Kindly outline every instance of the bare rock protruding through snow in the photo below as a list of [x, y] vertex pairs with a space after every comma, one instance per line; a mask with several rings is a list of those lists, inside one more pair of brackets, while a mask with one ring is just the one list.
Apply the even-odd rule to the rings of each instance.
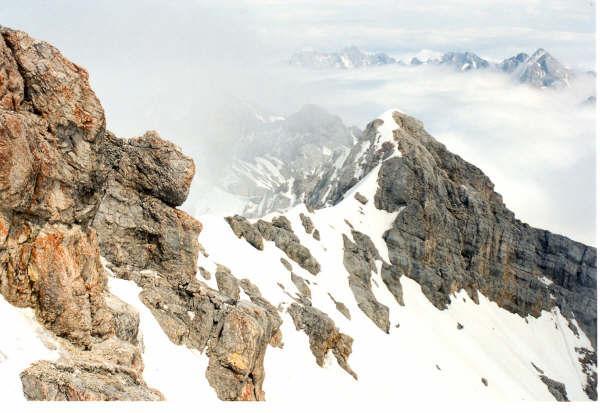
[[339, 332], [332, 319], [321, 311], [310, 305], [305, 305], [294, 303], [287, 309], [293, 320], [297, 330], [303, 330], [309, 338], [310, 347], [318, 365], [323, 367], [326, 355], [330, 351], [332, 352], [340, 366], [357, 380], [358, 376], [350, 367], [348, 363], [348, 358], [352, 351], [352, 347], [353, 339], [349, 336]]
[[371, 274], [376, 271], [375, 260], [381, 260], [379, 253], [368, 236], [357, 231], [352, 230], [353, 242], [343, 234], [344, 252], [344, 265], [349, 274], [349, 284], [360, 309], [384, 332], [389, 333], [390, 326], [389, 315], [389, 308], [378, 301], [373, 293], [372, 289]]
[[250, 224], [246, 218], [239, 216], [227, 217], [226, 220], [236, 236], [245, 238], [248, 242], [256, 248], [262, 251], [263, 240], [271, 241], [291, 259], [315, 276], [320, 270], [320, 265], [308, 248], [301, 244], [299, 239], [294, 232], [288, 219], [284, 216], [280, 216], [273, 218], [271, 222], [260, 219], [255, 224]]
[[389, 211], [399, 211], [392, 228], [385, 234], [391, 264], [403, 270], [405, 274], [419, 282], [426, 296], [439, 308], [445, 308], [451, 295], [463, 288], [476, 300], [479, 291], [503, 307], [522, 316], [529, 314], [539, 316], [541, 311], [558, 306], [567, 318], [575, 318], [590, 340], [596, 342], [597, 317], [596, 304], [596, 249], [549, 232], [531, 227], [517, 220], [505, 206], [490, 180], [477, 168], [451, 153], [424, 130], [420, 122], [396, 111], [393, 118], [399, 127], [393, 132], [401, 155], [384, 161], [379, 174], [379, 187], [375, 199], [377, 207]]

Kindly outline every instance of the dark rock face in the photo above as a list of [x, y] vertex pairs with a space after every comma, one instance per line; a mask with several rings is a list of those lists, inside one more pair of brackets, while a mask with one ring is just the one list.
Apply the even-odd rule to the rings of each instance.
[[340, 366], [357, 380], [357, 375], [350, 367], [347, 360], [352, 351], [352, 346], [353, 340], [351, 337], [339, 332], [333, 321], [324, 313], [314, 307], [297, 303], [292, 303], [288, 309], [288, 313], [292, 316], [296, 329], [304, 331], [309, 338], [310, 347], [318, 365], [323, 368], [326, 354], [331, 350]]
[[365, 205], [367, 204], [368, 200], [366, 197], [358, 192], [356, 192], [354, 196], [354, 198], [362, 204]]
[[195, 172], [194, 162], [191, 158], [183, 154], [177, 146], [160, 138], [156, 131], [148, 131], [143, 136], [119, 142], [123, 144], [123, 154], [119, 163], [119, 175], [125, 182], [133, 182], [140, 193], [145, 193], [159, 199], [168, 205], [173, 207], [181, 205], [188, 196], [190, 185]]
[[381, 259], [375, 247], [369, 237], [357, 231], [353, 230], [352, 232], [354, 243], [343, 234], [344, 252], [343, 263], [349, 274], [349, 284], [360, 309], [384, 332], [389, 333], [390, 324], [389, 317], [389, 308], [378, 302], [373, 293], [371, 287], [371, 273], [376, 271], [375, 260]]
[[402, 286], [400, 282], [400, 278], [402, 274], [401, 270], [396, 266], [389, 265], [388, 263], [383, 262], [381, 272], [381, 277], [389, 291], [390, 291], [396, 300], [398, 304], [402, 306], [404, 305], [403, 294]]
[[586, 382], [584, 388], [584, 390], [590, 399], [596, 401], [598, 400], [598, 376], [596, 367], [597, 365], [597, 353], [584, 348], [576, 348], [576, 350], [580, 355], [579, 360], [578, 360], [586, 377]]
[[569, 400], [567, 396], [566, 389], [564, 384], [557, 381], [553, 380], [542, 374], [539, 379], [545, 384], [552, 395], [557, 401], [562, 402], [568, 402]]
[[567, 318], [574, 318], [595, 346], [597, 322], [596, 297], [596, 249], [543, 230], [533, 228], [515, 219], [514, 214], [506, 208], [500, 195], [494, 192], [492, 183], [480, 170], [448, 151], [425, 131], [420, 122], [408, 116], [396, 112], [395, 119], [399, 128], [393, 133], [403, 157], [395, 157], [384, 161], [379, 173], [379, 187], [375, 197], [376, 207], [389, 211], [400, 211], [392, 227], [384, 236], [392, 265], [421, 284], [424, 294], [439, 308], [445, 308], [452, 293], [464, 288], [477, 301], [477, 290], [504, 308], [517, 314], [539, 316], [542, 310], [549, 310], [556, 304]]

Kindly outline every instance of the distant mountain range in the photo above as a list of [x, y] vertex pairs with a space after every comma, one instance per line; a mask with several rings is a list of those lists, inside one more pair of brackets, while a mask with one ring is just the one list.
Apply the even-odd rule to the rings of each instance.
[[[290, 65], [313, 69], [352, 69], [376, 66], [391, 65], [409, 66], [432, 65], [454, 67], [457, 71], [486, 70], [491, 70], [505, 73], [511, 75], [517, 82], [531, 85], [538, 88], [551, 87], [558, 88], [568, 86], [572, 78], [578, 74], [567, 68], [545, 50], [541, 48], [531, 55], [521, 53], [498, 62], [493, 62], [485, 59], [472, 52], [448, 52], [438, 57], [422, 60], [415, 56], [407, 63], [402, 60], [396, 59], [384, 53], [369, 53], [362, 51], [356, 47], [349, 47], [337, 52], [322, 52], [311, 50], [302, 51], [294, 54], [289, 61]], [[585, 75], [595, 75], [592, 71]]]

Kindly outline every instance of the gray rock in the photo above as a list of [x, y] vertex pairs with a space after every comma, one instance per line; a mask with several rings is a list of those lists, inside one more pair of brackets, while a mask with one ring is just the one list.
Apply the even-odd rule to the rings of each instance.
[[289, 271], [292, 271], [292, 265], [286, 259], [282, 258], [280, 258], [280, 261], [285, 268]]
[[108, 184], [92, 224], [98, 235], [101, 251], [104, 257], [115, 266], [115, 273], [119, 274], [124, 271], [148, 269], [156, 270], [175, 281], [181, 278], [191, 278], [196, 274], [199, 248], [197, 239], [202, 227], [200, 223], [182, 211], [173, 208], [156, 198], [137, 192], [134, 188], [125, 186], [116, 179], [110, 178]]
[[315, 240], [320, 241], [321, 237], [320, 239], [320, 233], [318, 229], [316, 229], [314, 230], [312, 235]]
[[508, 73], [512, 73], [522, 64], [529, 58], [529, 55], [525, 53], [520, 53], [504, 60], [499, 64], [499, 69], [503, 72]]
[[388, 263], [383, 262], [381, 270], [381, 277], [389, 291], [390, 291], [400, 306], [404, 305], [403, 297], [403, 293], [402, 286], [400, 282], [400, 278], [402, 274], [399, 268], [396, 266], [389, 265]]
[[298, 276], [292, 272], [291, 275], [291, 279], [294, 284], [298, 290], [299, 294], [305, 298], [308, 299], [312, 298], [311, 297], [311, 291], [306, 280], [301, 277]]
[[354, 196], [354, 198], [362, 204], [365, 205], [367, 204], [368, 200], [366, 197], [358, 192], [356, 192]]
[[24, 393], [27, 400], [36, 401], [154, 401], [163, 400], [161, 393], [147, 387], [140, 377], [128, 369], [96, 364], [52, 363], [48, 361], [38, 361], [24, 371], [20, 375]]
[[239, 281], [231, 273], [229, 269], [221, 265], [217, 265], [217, 268], [215, 276], [217, 283], [219, 291], [226, 296], [234, 300], [234, 301], [238, 301], [240, 297], [240, 292]]
[[335, 305], [337, 310], [349, 320], [351, 320], [351, 314], [349, 310], [345, 304], [336, 300], [330, 293], [328, 293], [329, 297], [333, 301]]
[[343, 262], [345, 267], [349, 274], [349, 284], [360, 309], [384, 332], [389, 333], [390, 324], [389, 317], [389, 308], [377, 301], [371, 289], [371, 273], [376, 271], [375, 260], [381, 259], [375, 247], [370, 239], [365, 235], [357, 231], [352, 230], [352, 234], [356, 244], [343, 235], [344, 251]]
[[[394, 133], [403, 156], [383, 161], [379, 174], [379, 186], [375, 198], [375, 206], [390, 212], [399, 211], [393, 226], [384, 236], [388, 249], [391, 265], [420, 284], [423, 292], [438, 308], [446, 308], [450, 295], [464, 288], [476, 302], [478, 291], [507, 310], [525, 316], [529, 314], [539, 316], [542, 311], [558, 306], [567, 319], [573, 316], [595, 346], [597, 318], [596, 307], [596, 249], [543, 230], [533, 228], [515, 219], [514, 214], [507, 209], [488, 178], [478, 169], [447, 150], [424, 130], [421, 122], [397, 112], [394, 116], [399, 128]], [[550, 285], [542, 283], [541, 276], [553, 281]]]
[[122, 152], [118, 164], [118, 177], [127, 187], [129, 183], [134, 185], [136, 190], [159, 199], [168, 205], [174, 207], [182, 204], [187, 197], [195, 170], [194, 162], [191, 158], [182, 153], [180, 148], [170, 142], [161, 139], [156, 131], [148, 131], [143, 136], [126, 140], [120, 140]]
[[281, 347], [281, 333], [279, 328], [283, 322], [276, 307], [263, 297], [258, 287], [252, 283], [247, 279], [241, 279], [240, 285], [246, 294], [255, 305], [259, 306], [265, 310], [270, 319], [274, 332], [271, 338], [270, 344], [274, 347]]
[[357, 379], [356, 373], [352, 370], [348, 364], [348, 358], [352, 351], [352, 346], [353, 340], [351, 337], [339, 332], [332, 319], [321, 311], [311, 306], [293, 303], [288, 307], [288, 312], [291, 316], [294, 322], [296, 329], [304, 331], [309, 338], [310, 347], [318, 365], [323, 368], [326, 354], [331, 350], [334, 355], [338, 363], [344, 370]]
[[597, 355], [596, 351], [591, 351], [585, 348], [574, 348], [580, 356], [578, 360], [581, 365], [583, 373], [585, 374], [586, 378], [585, 384], [583, 389], [590, 399], [594, 401], [598, 401], [598, 385], [597, 362]]
[[202, 277], [207, 281], [211, 279], [211, 275], [210, 272], [203, 267], [199, 267], [198, 269]]
[[547, 386], [549, 391], [556, 400], [560, 402], [568, 402], [569, 400], [567, 396], [566, 389], [564, 384], [557, 381], [551, 379], [544, 375], [540, 375], [541, 381]]
[[106, 305], [113, 315], [114, 329], [116, 337], [131, 344], [136, 345], [140, 342], [139, 331], [139, 315], [135, 309], [130, 305], [124, 302], [112, 294], [108, 293], [105, 296], [105, 301]]
[[572, 74], [558, 61], [546, 51], [543, 49], [538, 49], [536, 52], [520, 65], [513, 72], [519, 82], [529, 84], [536, 87], [564, 87], [568, 85]]
[[235, 235], [239, 238], [243, 238], [247, 240], [252, 246], [259, 250], [263, 250], [263, 240], [262, 236], [258, 230], [251, 224], [247, 220], [247, 219], [238, 215], [233, 216], [225, 218]]
[[264, 380], [264, 369], [263, 365], [266, 349], [275, 331], [270, 318], [264, 309], [253, 304], [242, 302], [235, 306], [224, 306], [223, 314], [213, 331], [208, 346], [209, 363], [206, 373], [207, 379], [221, 400], [264, 400], [265, 396], [261, 386]]
[[299, 214], [303, 226], [307, 234], [312, 234], [315, 228], [313, 223], [310, 217], [302, 213]]
[[314, 275], [320, 272], [320, 265], [307, 248], [301, 244], [298, 238], [291, 229], [291, 223], [283, 216], [273, 218], [272, 223], [267, 222], [263, 220], [259, 220], [254, 224], [260, 233], [266, 240], [273, 241], [277, 247], [283, 251], [289, 258]]

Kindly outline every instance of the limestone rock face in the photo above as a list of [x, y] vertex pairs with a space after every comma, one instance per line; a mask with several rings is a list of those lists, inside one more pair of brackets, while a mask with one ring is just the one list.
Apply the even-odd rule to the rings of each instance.
[[156, 131], [148, 131], [143, 136], [125, 140], [114, 140], [110, 142], [121, 148], [120, 158], [117, 164], [117, 178], [127, 186], [132, 186], [140, 193], [150, 195], [161, 200], [166, 204], [173, 207], [180, 205], [184, 202], [188, 195], [195, 168], [193, 160], [182, 152], [176, 145], [162, 139]]
[[104, 302], [103, 292], [105, 287], [106, 277], [100, 264], [98, 244], [94, 231], [77, 226], [69, 227], [62, 224], [46, 224], [42, 227], [36, 227], [23, 220], [17, 223], [13, 221], [10, 234], [5, 245], [6, 249], [0, 255], [3, 264], [6, 270], [0, 274], [0, 290], [7, 299], [15, 305], [34, 308], [39, 321], [56, 334], [82, 346], [89, 346], [93, 336], [102, 337], [111, 333], [113, 328], [111, 314]]
[[533, 228], [515, 219], [514, 214], [507, 209], [488, 178], [478, 169], [450, 152], [427, 133], [420, 122], [408, 116], [396, 112], [394, 118], [399, 127], [393, 134], [403, 156], [391, 158], [383, 162], [379, 174], [379, 187], [375, 199], [376, 207], [389, 211], [400, 211], [392, 227], [385, 235], [391, 264], [421, 284], [424, 293], [438, 308], [446, 308], [450, 294], [464, 288], [477, 300], [477, 290], [507, 310], [524, 316], [530, 314], [539, 317], [541, 310], [549, 310], [557, 304], [566, 318], [574, 318], [595, 346], [597, 322], [596, 299], [596, 249], [543, 230]]
[[540, 380], [547, 386], [549, 391], [557, 401], [562, 402], [569, 402], [567, 395], [566, 389], [564, 384], [549, 378], [544, 375], [540, 375]]
[[255, 226], [249, 223], [247, 219], [238, 215], [233, 216], [225, 218], [235, 235], [239, 238], [243, 238], [258, 250], [263, 250], [264, 246], [263, 243], [263, 239], [261, 234]]
[[[5, 45], [11, 50], [13, 58], [23, 79], [24, 89], [24, 95], [21, 103], [24, 109], [38, 114], [47, 121], [51, 133], [61, 141], [66, 142], [70, 140], [74, 143], [81, 139], [92, 143], [105, 132], [105, 121], [104, 112], [96, 95], [90, 88], [87, 71], [64, 58], [57, 49], [47, 43], [33, 39], [24, 32], [2, 28], [2, 34]], [[18, 106], [13, 108], [18, 111]]]
[[220, 399], [225, 400], [264, 400], [265, 396], [262, 387], [264, 376], [263, 362], [266, 349], [274, 333], [273, 326], [266, 310], [254, 304], [242, 302], [235, 306], [229, 307], [215, 330], [209, 343], [208, 352], [210, 358], [206, 376], [210, 383], [215, 389]]
[[39, 361], [23, 372], [21, 376], [25, 396], [32, 400], [157, 400], [162, 398], [159, 392], [148, 388], [142, 378], [141, 348], [138, 339], [139, 315], [106, 291], [107, 276], [100, 262], [100, 247], [96, 230], [90, 226], [105, 188], [107, 174], [101, 149], [108, 142], [103, 109], [89, 85], [87, 72], [64, 58], [54, 47], [31, 38], [22, 32], [0, 27], [0, 293], [13, 305], [33, 308], [39, 322], [55, 335], [61, 344], [61, 359], [54, 363]]
[[59, 336], [66, 337], [78, 345], [89, 346], [93, 337], [104, 337], [111, 333], [112, 318], [104, 303], [103, 293], [106, 277], [100, 265], [96, 234], [87, 225], [99, 196], [94, 192], [100, 188], [99, 170], [93, 150], [104, 129], [104, 114], [88, 83], [85, 71], [66, 61], [52, 46], [31, 39], [24, 33], [1, 28], [0, 51], [3, 83], [0, 90], [5, 90], [0, 115], [0, 291], [13, 305], [33, 307], [40, 322]]

